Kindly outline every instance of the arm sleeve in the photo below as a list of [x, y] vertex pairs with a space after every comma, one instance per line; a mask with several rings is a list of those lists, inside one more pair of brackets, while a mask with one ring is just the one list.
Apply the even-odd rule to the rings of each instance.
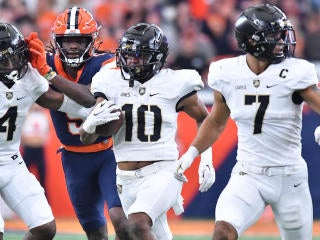
[[86, 108], [80, 105], [65, 95], [64, 94], [64, 98], [63, 102], [58, 110], [59, 111], [64, 112], [72, 116], [73, 117], [84, 119], [88, 116], [94, 107], [88, 108]]

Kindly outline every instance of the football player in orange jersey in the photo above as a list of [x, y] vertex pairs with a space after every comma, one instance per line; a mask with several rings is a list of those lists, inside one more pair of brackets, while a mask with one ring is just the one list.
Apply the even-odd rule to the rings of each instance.
[[[126, 226], [127, 220], [123, 212], [116, 188], [116, 164], [112, 148], [112, 138], [101, 137], [92, 144], [86, 145], [82, 144], [79, 137], [79, 129], [83, 120], [69, 113], [67, 108], [64, 113], [52, 110], [50, 112], [56, 133], [62, 145], [60, 149], [65, 178], [70, 199], [79, 221], [89, 240], [97, 239], [101, 240], [108, 239], [108, 234], [104, 209], [105, 204], [107, 204], [110, 219], [115, 229], [116, 235], [116, 239], [128, 239], [126, 236]], [[46, 59], [47, 64], [59, 75], [82, 87], [81, 91], [88, 92], [92, 78], [102, 65], [108, 64], [112, 64], [114, 55], [108, 52], [97, 54], [97, 48], [101, 42], [99, 36], [99, 26], [91, 14], [86, 9], [75, 6], [65, 10], [64, 12], [58, 15], [52, 28], [53, 38], [53, 42], [47, 50]], [[82, 103], [82, 99], [78, 99], [80, 104], [91, 106], [96, 102], [92, 95], [92, 102], [86, 101]], [[58, 92], [61, 85], [52, 81], [51, 87]]]

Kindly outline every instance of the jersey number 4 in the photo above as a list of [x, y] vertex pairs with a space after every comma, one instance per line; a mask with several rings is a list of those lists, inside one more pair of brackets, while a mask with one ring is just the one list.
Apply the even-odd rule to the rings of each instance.
[[269, 104], [269, 100], [270, 96], [268, 95], [245, 95], [245, 105], [251, 105], [254, 103], [260, 103], [259, 107], [256, 113], [254, 123], [254, 127], [253, 134], [260, 134], [262, 131], [262, 126], [266, 110]]
[[13, 138], [13, 134], [16, 128], [16, 124], [17, 112], [17, 106], [12, 106], [14, 107], [10, 107], [6, 113], [0, 118], [0, 132], [6, 132], [7, 134], [7, 141], [11, 141]]

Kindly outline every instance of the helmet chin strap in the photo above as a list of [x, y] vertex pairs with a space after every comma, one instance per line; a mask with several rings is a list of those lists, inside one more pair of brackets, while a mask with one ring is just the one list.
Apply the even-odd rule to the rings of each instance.
[[131, 71], [129, 71], [130, 78], [129, 81], [129, 87], [131, 87], [131, 89], [134, 85], [135, 73]]
[[136, 72], [134, 71], [135, 70], [129, 67], [128, 69], [128, 73], [130, 77], [129, 80], [129, 87], [131, 87], [131, 89], [134, 85], [134, 79], [136, 79]]
[[134, 85], [134, 80], [131, 76], [129, 82], [129, 87], [131, 87], [131, 89]]

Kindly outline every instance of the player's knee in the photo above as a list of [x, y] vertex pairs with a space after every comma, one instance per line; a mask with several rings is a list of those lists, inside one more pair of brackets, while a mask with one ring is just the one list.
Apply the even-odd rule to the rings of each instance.
[[107, 230], [106, 226], [104, 226], [100, 227], [98, 230], [92, 231], [84, 231], [86, 232], [87, 238], [89, 240], [108, 240], [108, 237]]
[[298, 229], [302, 227], [304, 223], [303, 221], [304, 221], [303, 217], [299, 217], [297, 214], [294, 214], [290, 215], [284, 215], [284, 217], [282, 219], [281, 224], [283, 228], [288, 230], [291, 229]]
[[114, 227], [115, 232], [117, 236], [121, 239], [129, 239], [129, 227], [127, 219], [126, 219], [122, 221], [121, 221], [115, 226]]
[[144, 234], [150, 230], [150, 227], [146, 224], [139, 222], [130, 222], [128, 226], [129, 234], [132, 236], [143, 236]]
[[118, 238], [122, 240], [122, 239], [126, 240], [131, 238], [129, 238], [130, 235], [129, 230], [129, 226], [128, 221], [125, 217], [125, 219], [117, 221], [117, 222], [114, 226], [115, 233]]
[[129, 216], [129, 221], [128, 225], [129, 233], [131, 236], [137, 236], [135, 237], [143, 236], [150, 232], [151, 231], [152, 223], [151, 219], [145, 214], [137, 213], [139, 214], [133, 214]]
[[54, 237], [56, 233], [56, 225], [55, 220], [54, 220], [50, 222], [34, 228], [30, 229], [30, 233], [32, 234], [34, 240], [35, 239], [43, 239], [52, 240]]
[[117, 236], [121, 239], [129, 239], [129, 231], [128, 220], [123, 211], [122, 208], [118, 207], [116, 207], [109, 210], [109, 215], [114, 227], [115, 232]]
[[235, 240], [239, 237], [238, 236], [236, 229], [230, 224], [226, 222], [222, 221], [217, 221], [215, 224], [214, 232], [213, 235], [213, 239], [216, 240]]

